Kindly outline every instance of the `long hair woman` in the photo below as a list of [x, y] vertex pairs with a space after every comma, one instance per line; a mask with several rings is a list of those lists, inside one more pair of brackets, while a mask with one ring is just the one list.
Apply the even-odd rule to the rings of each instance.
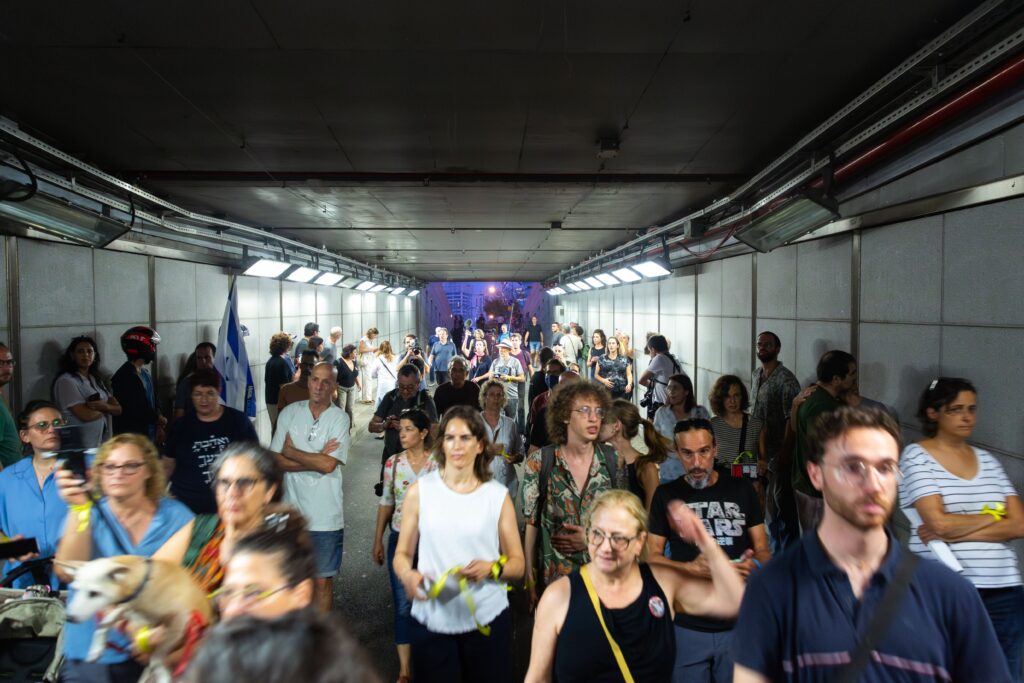
[[418, 683], [472, 681], [511, 681], [511, 619], [505, 583], [523, 577], [524, 561], [514, 506], [505, 486], [492, 480], [489, 466], [494, 454], [482, 419], [476, 408], [455, 405], [446, 412], [439, 427], [440, 438], [433, 452], [440, 469], [421, 478], [407, 491], [394, 567], [413, 603], [412, 661], [414, 678]]
[[52, 388], [53, 400], [60, 408], [69, 424], [81, 426], [82, 440], [87, 447], [95, 448], [112, 435], [112, 417], [121, 414], [122, 408], [99, 373], [101, 359], [95, 340], [88, 336], [82, 335], [72, 339], [61, 357], [58, 374]]
[[[620, 457], [620, 463], [625, 464], [620, 469], [626, 476], [625, 488], [633, 493], [644, 502], [645, 508], [649, 512], [654, 493], [659, 484], [659, 467], [666, 459], [672, 447], [671, 443], [657, 432], [653, 423], [641, 417], [639, 410], [635, 405], [624, 399], [616, 399], [612, 403], [604, 419], [599, 436], [600, 440], [612, 446]], [[632, 441], [638, 436], [641, 425], [643, 429], [646, 452], [642, 453], [633, 446]]]

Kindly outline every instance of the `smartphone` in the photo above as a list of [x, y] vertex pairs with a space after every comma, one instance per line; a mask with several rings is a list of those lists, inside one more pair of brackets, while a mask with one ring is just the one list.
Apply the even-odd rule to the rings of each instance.
[[38, 553], [39, 549], [38, 544], [35, 538], [25, 538], [16, 540], [0, 535], [0, 558], [4, 559], [15, 558], [31, 553]]
[[96, 392], [87, 397], [86, 400], [88, 402], [97, 401], [101, 399], [101, 394], [98, 392]]
[[87, 467], [86, 456], [96, 449], [87, 449], [83, 442], [81, 426], [77, 425], [65, 425], [57, 430], [60, 441], [60, 445], [55, 455], [61, 459], [61, 466], [71, 471], [78, 479], [85, 480]]

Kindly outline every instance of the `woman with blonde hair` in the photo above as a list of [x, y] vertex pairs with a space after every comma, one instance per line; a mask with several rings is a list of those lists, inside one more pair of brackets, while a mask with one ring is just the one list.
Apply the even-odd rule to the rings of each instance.
[[613, 489], [602, 492], [594, 500], [585, 519], [585, 533], [591, 562], [552, 583], [542, 596], [536, 612], [529, 669], [524, 680], [528, 683], [541, 683], [557, 678], [558, 682], [621, 680], [668, 683], [672, 678], [675, 655], [674, 617], [678, 609], [693, 614], [729, 618], [737, 615], [744, 586], [741, 578], [699, 518], [680, 500], [670, 504], [669, 515], [676, 532], [687, 541], [698, 546], [711, 568], [711, 580], [701, 579], [666, 565], [648, 565], [645, 561], [647, 514], [640, 499], [628, 491]]
[[[639, 410], [634, 404], [624, 399], [615, 399], [605, 416], [598, 439], [612, 446], [619, 455], [620, 465], [619, 472], [625, 474], [625, 480], [620, 487], [632, 492], [644, 502], [646, 511], [650, 509], [655, 491], [659, 484], [659, 467], [666, 459], [673, 445], [657, 432], [652, 422], [641, 417]], [[632, 440], [638, 436], [641, 424], [643, 428], [643, 435], [647, 452], [642, 453], [632, 446]]]
[[[102, 444], [85, 479], [81, 479], [69, 469], [58, 468], [55, 473], [59, 494], [69, 507], [64, 533], [56, 553], [56, 573], [64, 581], [72, 580], [74, 571], [66, 563], [119, 555], [135, 555], [164, 560], [178, 564], [182, 562], [191, 537], [194, 516], [185, 505], [166, 496], [166, 480], [156, 448], [148, 438], [138, 434], [128, 433], [115, 436]], [[97, 662], [86, 662], [95, 624], [91, 622], [69, 623], [65, 626], [64, 652], [66, 659], [62, 680], [75, 681], [137, 681], [142, 668], [128, 656], [129, 642], [114, 634], [109, 638], [117, 648], [108, 648]]]
[[370, 376], [376, 379], [376, 388], [375, 410], [385, 394], [395, 388], [397, 382], [398, 358], [394, 352], [390, 342], [384, 339], [376, 352], [376, 360], [371, 371]]

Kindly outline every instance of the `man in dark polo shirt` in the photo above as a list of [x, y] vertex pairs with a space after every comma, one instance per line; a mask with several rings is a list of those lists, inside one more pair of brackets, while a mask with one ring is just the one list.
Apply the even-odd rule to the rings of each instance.
[[[711, 421], [697, 418], [676, 423], [674, 438], [676, 452], [683, 466], [684, 476], [658, 487], [654, 495], [650, 513], [648, 544], [648, 561], [680, 567], [695, 575], [711, 579], [709, 564], [696, 546], [686, 542], [673, 531], [668, 514], [668, 504], [675, 500], [683, 501], [703, 522], [708, 531], [744, 577], [771, 558], [766, 530], [758, 497], [749, 479], [730, 476], [715, 469], [716, 445]], [[675, 619], [676, 654], [672, 683], [729, 683], [732, 679], [734, 648], [743, 646], [734, 642], [732, 636], [734, 622], [713, 619], [677, 612]], [[664, 552], [667, 541], [670, 551], [668, 559]]]
[[439, 418], [451, 407], [457, 405], [466, 405], [480, 410], [479, 395], [480, 388], [478, 384], [466, 381], [468, 373], [468, 362], [461, 356], [455, 356], [451, 361], [449, 368], [449, 381], [438, 386], [434, 393], [433, 399]]
[[[877, 410], [843, 407], [821, 416], [809, 442], [807, 471], [811, 483], [823, 494], [824, 510], [820, 524], [791, 548], [750, 576], [734, 633], [736, 667], [734, 683], [799, 682], [832, 682], [854, 673], [858, 682], [879, 683], [891, 681], [926, 683], [970, 681], [1004, 683], [1012, 680], [991, 624], [978, 593], [967, 580], [937, 562], [921, 559], [915, 565], [907, 563], [908, 553], [885, 528], [897, 496], [900, 448], [898, 427], [889, 415]], [[846, 671], [871, 623], [878, 635], [859, 672]], [[892, 605], [892, 618], [886, 623], [872, 624], [873, 619], [885, 605]], [[894, 596], [890, 591], [902, 573], [910, 578], [905, 590]]]

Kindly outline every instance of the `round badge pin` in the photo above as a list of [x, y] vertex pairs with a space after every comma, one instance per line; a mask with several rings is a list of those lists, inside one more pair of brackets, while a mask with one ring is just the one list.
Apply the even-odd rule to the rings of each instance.
[[661, 598], [657, 596], [649, 598], [648, 606], [651, 613], [655, 618], [662, 618], [664, 615], [666, 610], [665, 605]]

